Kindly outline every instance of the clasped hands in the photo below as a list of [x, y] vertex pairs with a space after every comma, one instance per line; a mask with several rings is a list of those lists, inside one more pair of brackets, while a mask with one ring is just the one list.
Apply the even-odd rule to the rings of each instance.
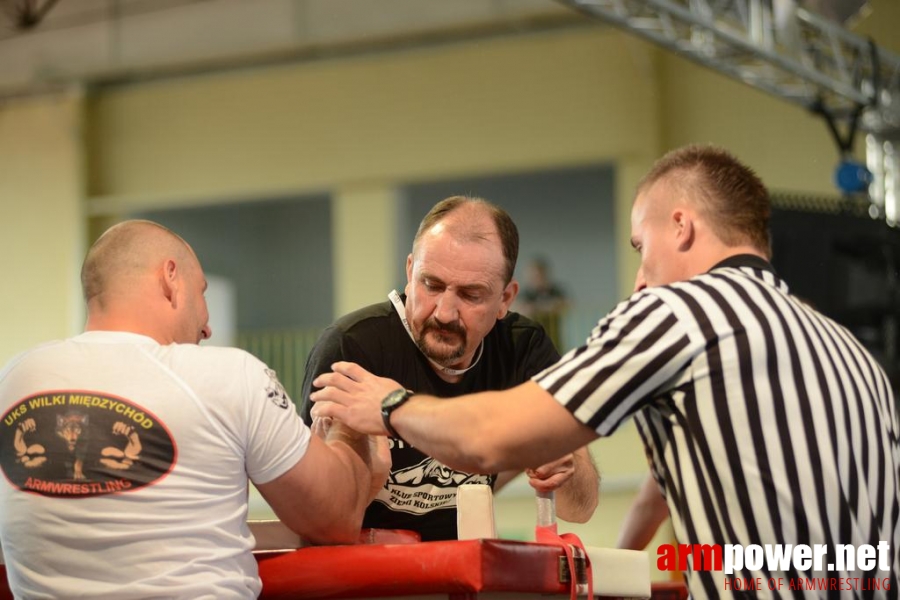
[[[333, 372], [320, 374], [313, 382], [314, 387], [321, 388], [309, 396], [315, 403], [311, 411], [313, 419], [313, 431], [320, 435], [327, 430], [327, 424], [333, 419], [340, 421], [362, 434], [388, 436], [381, 414], [381, 402], [390, 392], [405, 387], [390, 379], [376, 376], [353, 362], [337, 362], [332, 365]], [[572, 478], [575, 472], [575, 459], [572, 453], [538, 467], [525, 470], [530, 485], [539, 492], [550, 492], [559, 488]]]

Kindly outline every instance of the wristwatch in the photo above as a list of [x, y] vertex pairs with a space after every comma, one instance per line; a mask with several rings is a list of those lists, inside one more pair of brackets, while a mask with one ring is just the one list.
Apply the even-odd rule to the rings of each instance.
[[381, 413], [385, 427], [391, 436], [398, 439], [402, 439], [390, 423], [390, 417], [392, 412], [408, 401], [413, 394], [410, 390], [401, 388], [391, 392], [382, 400], [381, 407]]

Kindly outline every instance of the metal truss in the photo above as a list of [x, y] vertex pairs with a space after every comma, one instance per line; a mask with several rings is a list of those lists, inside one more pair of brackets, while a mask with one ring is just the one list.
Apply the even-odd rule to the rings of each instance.
[[794, 5], [790, 0], [731, 0], [557, 0], [563, 4], [642, 36], [679, 54], [747, 84], [824, 115], [839, 139], [833, 123], [841, 122], [849, 126], [852, 134], [858, 128], [888, 139], [900, 138], [900, 56], [889, 52], [827, 20]]

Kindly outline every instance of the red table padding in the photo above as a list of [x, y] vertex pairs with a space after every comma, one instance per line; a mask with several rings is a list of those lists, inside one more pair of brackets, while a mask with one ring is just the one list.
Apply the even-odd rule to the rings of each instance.
[[651, 600], [687, 600], [689, 596], [688, 590], [686, 586], [683, 582], [654, 582], [651, 586]]
[[[281, 553], [262, 553], [256, 555], [263, 585], [262, 600], [364, 598], [431, 593], [449, 593], [495, 591], [568, 594], [568, 585], [558, 582], [559, 557], [563, 555], [561, 548], [549, 545], [501, 540], [466, 540], [404, 544], [369, 544], [346, 546], [312, 547]], [[7, 585], [5, 568], [0, 566], [0, 600], [12, 600], [12, 595]]]
[[262, 598], [266, 600], [360, 598], [417, 594], [495, 591], [568, 594], [568, 584], [559, 583], [559, 558], [564, 553], [557, 546], [502, 540], [465, 540], [392, 545], [365, 545], [330, 547], [313, 547], [276, 555], [257, 555], [263, 585]]

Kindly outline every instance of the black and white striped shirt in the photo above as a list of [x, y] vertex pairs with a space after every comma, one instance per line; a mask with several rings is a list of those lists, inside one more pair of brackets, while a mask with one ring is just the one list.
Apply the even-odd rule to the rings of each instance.
[[[724, 261], [707, 273], [687, 281], [643, 290], [620, 304], [596, 326], [585, 345], [567, 354], [561, 361], [534, 378], [578, 419], [605, 437], [633, 415], [651, 459], [651, 470], [666, 496], [676, 536], [680, 544], [827, 544], [830, 560], [835, 544], [874, 545], [885, 540], [890, 546], [890, 571], [796, 572], [745, 571], [729, 576], [750, 578], [871, 577], [890, 580], [890, 591], [864, 592], [865, 582], [850, 591], [804, 592], [814, 596], [898, 597], [897, 584], [900, 567], [900, 453], [898, 415], [889, 383], [880, 366], [848, 331], [789, 294], [786, 286], [761, 258], [741, 255]], [[695, 570], [686, 574], [693, 597], [727, 596], [724, 572]], [[761, 590], [760, 596], [803, 597], [785, 586], [781, 591]]]

